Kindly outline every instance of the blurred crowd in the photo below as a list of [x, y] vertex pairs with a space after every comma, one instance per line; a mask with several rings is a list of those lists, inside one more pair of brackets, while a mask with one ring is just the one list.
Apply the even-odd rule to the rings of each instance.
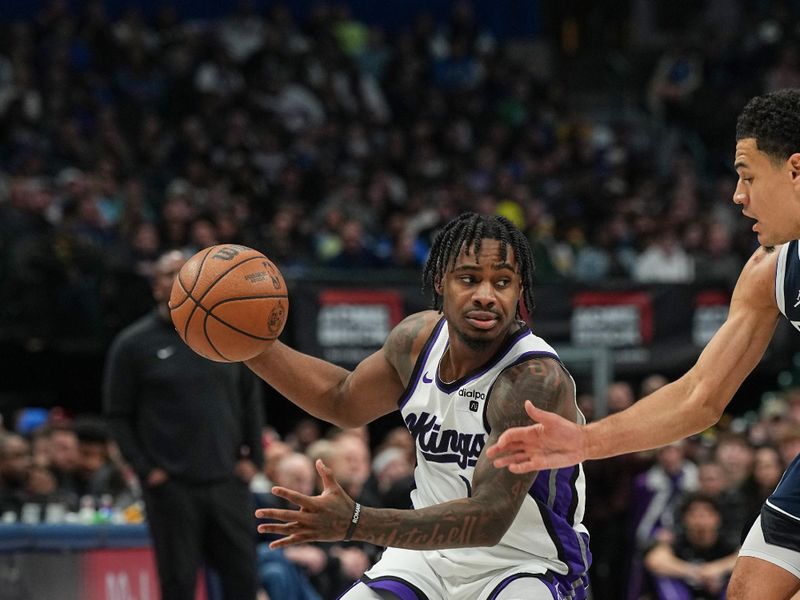
[[[139, 481], [130, 466], [125, 463], [103, 420], [98, 416], [85, 414], [73, 418], [60, 410], [25, 409], [17, 413], [15, 422], [6, 428], [0, 428], [0, 524], [77, 523], [85, 525], [139, 523], [146, 518]], [[283, 439], [270, 426], [263, 431], [265, 466], [249, 483], [257, 507], [289, 507], [287, 502], [271, 493], [272, 485], [280, 485], [308, 494], [320, 493], [322, 486], [313, 463], [318, 459], [324, 460], [348, 494], [368, 506], [399, 508], [411, 508], [410, 492], [413, 487], [414, 448], [411, 436], [404, 427], [391, 430], [376, 444], [372, 444], [367, 429], [349, 430], [323, 429], [323, 424], [311, 419], [299, 421]], [[357, 542], [303, 544], [283, 550], [269, 550], [268, 543], [272, 538], [253, 531], [253, 543], [258, 545], [259, 579], [267, 597], [284, 600], [319, 600], [337, 597], [377, 560], [380, 548]]]
[[[149, 20], [133, 7], [112, 21], [100, 0], [71, 5], [64, 0], [49, 0], [34, 20], [1, 25], [0, 57], [0, 320], [8, 335], [25, 330], [44, 335], [57, 324], [60, 333], [76, 335], [116, 330], [142, 311], [136, 294], [160, 250], [174, 246], [190, 250], [233, 241], [257, 247], [294, 275], [313, 265], [337, 268], [418, 268], [439, 225], [465, 209], [506, 215], [528, 234], [535, 252], [539, 281], [733, 281], [754, 240], [730, 202], [734, 181], [730, 160], [735, 115], [750, 94], [800, 82], [794, 31], [797, 4], [780, 2], [624, 3], [619, 13], [584, 12], [577, 2], [551, 14], [542, 6], [543, 36], [532, 40], [499, 40], [475, 18], [470, 2], [454, 2], [450, 19], [442, 23], [421, 12], [409, 29], [392, 31], [356, 20], [345, 4], [316, 4], [301, 22], [280, 2], [261, 12], [245, 1], [230, 15], [212, 20], [181, 20], [168, 4]], [[621, 47], [591, 46], [593, 33], [627, 28], [631, 33]], [[597, 57], [587, 66], [596, 76], [581, 78], [574, 56], [581, 48]]]
[[[745, 418], [724, 418], [717, 426], [687, 440], [657, 450], [586, 463], [587, 501], [585, 522], [590, 531], [594, 563], [590, 572], [595, 600], [672, 600], [676, 582], [682, 582], [696, 599], [717, 598], [730, 573], [738, 546], [788, 464], [800, 450], [800, 389], [766, 396], [758, 413]], [[24, 409], [0, 434], [0, 517], [4, 523], [138, 523], [144, 518], [140, 483], [122, 459], [101, 418], [90, 415], [69, 416], [58, 410]], [[264, 470], [251, 480], [250, 486], [256, 506], [286, 508], [288, 503], [270, 492], [272, 485], [281, 485], [310, 495], [321, 492], [321, 484], [313, 463], [320, 458], [330, 467], [347, 493], [369, 507], [409, 508], [415, 461], [413, 441], [405, 427], [388, 430], [380, 440], [372, 440], [367, 429], [339, 430], [313, 419], [301, 419], [282, 437], [269, 425], [263, 431]], [[254, 533], [254, 543], [258, 545], [259, 579], [268, 597], [286, 600], [317, 600], [337, 597], [379, 557], [380, 548], [358, 542], [304, 544], [282, 550], [269, 550], [270, 537]], [[644, 379], [636, 391], [628, 382], [614, 381], [605, 392], [609, 412], [621, 411], [668, 381], [655, 374]], [[595, 399], [585, 394], [578, 401], [590, 421]], [[662, 590], [665, 581], [672, 587]]]
[[[592, 582], [596, 599], [669, 600], [677, 598], [715, 599], [722, 596], [740, 544], [760, 512], [761, 506], [777, 485], [785, 468], [800, 451], [800, 390], [789, 389], [781, 393], [765, 395], [758, 411], [736, 418], [727, 415], [714, 427], [689, 439], [651, 451], [585, 463], [587, 486], [587, 504], [585, 522], [590, 532], [593, 555]], [[606, 400], [610, 413], [619, 412], [668, 382], [663, 376], [653, 375], [645, 378], [637, 389], [619, 380], [608, 387]], [[579, 401], [590, 420], [594, 399], [584, 395]]]
[[[687, 282], [712, 280], [732, 284], [755, 240], [730, 200], [736, 179], [730, 167], [735, 115], [751, 94], [800, 84], [800, 56], [797, 44], [797, 2], [627, 2], [615, 28], [582, 2], [566, 3], [539, 40], [501, 40], [475, 19], [469, 2], [454, 2], [450, 20], [440, 23], [422, 12], [409, 30], [391, 31], [357, 20], [344, 5], [317, 4], [301, 22], [280, 2], [262, 13], [244, 1], [236, 12], [217, 20], [182, 20], [166, 5], [150, 20], [133, 8], [112, 21], [99, 0], [75, 4], [50, 0], [33, 21], [0, 24], [0, 331], [4, 337], [88, 336], [116, 332], [150, 307], [149, 279], [155, 258], [167, 247], [192, 251], [229, 241], [260, 248], [288, 274], [300, 276], [310, 268], [420, 270], [436, 228], [464, 210], [503, 214], [525, 231], [534, 250], [539, 282]], [[592, 535], [594, 598], [658, 598], [662, 579], [683, 579], [698, 599], [718, 597], [742, 534], [800, 446], [800, 393], [789, 392], [766, 401], [757, 420], [724, 420], [714, 430], [654, 452], [588, 463], [587, 525]], [[0, 435], [0, 515], [4, 522], [134, 522], [142, 519], [141, 489], [100, 419], [26, 408]], [[302, 421], [282, 439], [273, 429], [264, 433], [266, 468], [250, 486], [262, 507], [282, 504], [268, 492], [272, 482], [310, 492], [319, 488], [312, 460], [323, 457], [351, 496], [370, 506], [407, 507], [414, 460], [411, 439], [403, 429], [371, 442], [364, 431], [323, 431], [315, 421]], [[271, 598], [334, 598], [375, 560], [376, 549], [358, 543], [310, 544], [275, 553], [260, 540], [260, 579]], [[608, 69], [607, 86], [625, 80], [626, 97], [588, 77], [593, 89], [581, 89], [569, 68], [588, 63], [592, 69]], [[610, 411], [622, 410], [638, 397], [629, 384], [617, 381], [606, 392]], [[586, 56], [626, 26], [631, 36], [590, 60]], [[658, 376], [644, 380], [641, 395], [663, 383]], [[591, 418], [592, 399], [584, 395], [581, 406]]]

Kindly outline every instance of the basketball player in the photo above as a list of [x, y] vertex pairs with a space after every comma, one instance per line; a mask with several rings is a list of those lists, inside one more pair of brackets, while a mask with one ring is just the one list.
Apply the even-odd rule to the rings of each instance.
[[[658, 447], [699, 432], [716, 423], [738, 387], [762, 358], [781, 314], [800, 330], [800, 174], [800, 90], [781, 90], [749, 101], [738, 119], [734, 167], [739, 177], [733, 199], [745, 216], [757, 221], [753, 227], [761, 246], [744, 266], [733, 294], [728, 318], [704, 350], [697, 362], [684, 376], [643, 399], [625, 411], [584, 427], [558, 418], [531, 405], [525, 407], [536, 424], [507, 431], [489, 451], [496, 465], [517, 473], [567, 466], [581, 461]], [[800, 588], [800, 456], [789, 467], [773, 494], [768, 498], [741, 549], [728, 590], [728, 600], [775, 600], [788, 598]]]
[[259, 531], [284, 535], [273, 548], [313, 540], [358, 540], [388, 547], [379, 562], [342, 597], [348, 600], [386, 599], [581, 599], [587, 597], [588, 535], [581, 522], [584, 511], [584, 479], [581, 466], [521, 475], [494, 468], [483, 450], [508, 428], [528, 420], [522, 403], [529, 397], [541, 408], [577, 423], [585, 422], [576, 405], [574, 382], [550, 346], [532, 333], [519, 317], [520, 299], [532, 308], [532, 259], [526, 237], [505, 218], [467, 213], [449, 222], [435, 239], [423, 276], [426, 289], [432, 289], [435, 309], [411, 315], [391, 331], [382, 349], [365, 359], [351, 372], [277, 343], [247, 364], [274, 388], [313, 415], [344, 428], [358, 427], [399, 408], [416, 444], [417, 464], [411, 511], [362, 506], [346, 495], [322, 460], [316, 463], [325, 488], [321, 496], [309, 497], [278, 486], [272, 491], [302, 508], [298, 510], [259, 509], [255, 516], [283, 521], [259, 525]]

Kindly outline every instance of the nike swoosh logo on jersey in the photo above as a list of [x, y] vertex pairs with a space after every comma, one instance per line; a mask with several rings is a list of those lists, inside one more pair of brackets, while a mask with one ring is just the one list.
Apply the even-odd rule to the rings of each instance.
[[173, 346], [168, 346], [158, 350], [156, 355], [159, 359], [164, 360], [168, 358], [174, 354], [176, 350]]
[[428, 377], [428, 372], [427, 372], [423, 375], [422, 380], [425, 383], [430, 383], [433, 381], [432, 379]]

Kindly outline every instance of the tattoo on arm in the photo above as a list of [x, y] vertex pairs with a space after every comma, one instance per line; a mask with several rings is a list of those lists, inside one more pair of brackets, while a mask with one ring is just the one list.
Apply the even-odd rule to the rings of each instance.
[[415, 363], [416, 357], [413, 352], [415, 342], [426, 327], [430, 322], [430, 318], [424, 313], [417, 313], [406, 318], [391, 331], [384, 344], [383, 351], [387, 360], [395, 369], [400, 376], [404, 384], [408, 383]]
[[[413, 549], [436, 549], [495, 545], [499, 541], [513, 521], [537, 473], [516, 475], [505, 469], [496, 469], [482, 451], [473, 474], [473, 497], [459, 499], [417, 510], [366, 509], [355, 538], [375, 544]], [[530, 420], [524, 409], [524, 400], [529, 399], [538, 407], [575, 418], [573, 382], [558, 361], [548, 358], [531, 360], [508, 370], [496, 382], [487, 400], [487, 418], [493, 431], [485, 445], [490, 445], [509, 427], [529, 424]]]
[[[538, 358], [525, 362], [506, 371], [496, 382], [492, 393], [493, 401], [489, 405], [489, 411], [487, 415], [490, 419], [490, 425], [495, 426], [491, 421], [492, 411], [510, 404], [502, 413], [494, 415], [499, 419], [499, 424], [505, 428], [530, 424], [530, 419], [524, 409], [524, 401], [529, 400], [538, 408], [556, 413], [566, 418], [576, 419], [577, 414], [574, 401], [574, 385], [572, 379], [560, 362], [551, 358]], [[518, 422], [510, 422], [515, 413], [514, 406], [519, 408], [515, 415], [521, 420]], [[509, 415], [503, 419], [502, 414]]]

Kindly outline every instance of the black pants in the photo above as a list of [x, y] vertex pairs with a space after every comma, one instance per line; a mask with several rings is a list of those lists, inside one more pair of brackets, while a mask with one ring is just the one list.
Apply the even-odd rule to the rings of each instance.
[[194, 485], [172, 480], [144, 492], [148, 522], [154, 547], [159, 577], [162, 600], [194, 600], [198, 568], [202, 564], [214, 568], [219, 575], [225, 600], [254, 600], [257, 588], [254, 505], [248, 486], [238, 479], [233, 478], [224, 482]]

